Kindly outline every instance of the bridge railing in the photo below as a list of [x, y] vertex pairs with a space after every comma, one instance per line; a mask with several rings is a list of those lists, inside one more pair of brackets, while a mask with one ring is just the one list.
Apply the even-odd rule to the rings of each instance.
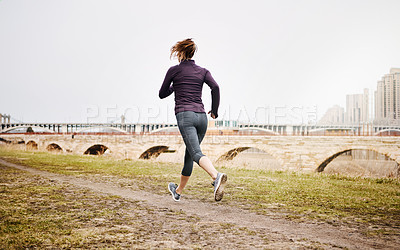
[[[372, 137], [387, 137], [400, 136], [400, 132], [398, 133], [391, 133], [387, 132], [375, 134], [328, 134], [330, 133], [322, 134], [309, 134], [305, 133], [295, 134], [281, 134], [255, 133], [251, 132], [243, 133], [211, 132], [213, 133], [206, 133], [207, 136], [289, 136], [287, 137], [294, 136], [312, 137], [315, 136], [325, 136], [329, 137], [340, 136], [346, 136], [363, 137], [367, 136]], [[81, 133], [76, 133], [72, 132], [68, 133], [58, 133], [40, 132], [8, 133], [0, 133], [0, 137], [2, 135], [61, 135], [80, 136], [84, 135], [85, 136], [99, 136], [103, 135], [108, 136], [125, 136], [129, 135], [134, 136], [157, 136], [180, 135], [180, 132], [161, 132], [157, 133], [145, 132], [138, 132], [116, 133], [105, 133], [101, 132]]]

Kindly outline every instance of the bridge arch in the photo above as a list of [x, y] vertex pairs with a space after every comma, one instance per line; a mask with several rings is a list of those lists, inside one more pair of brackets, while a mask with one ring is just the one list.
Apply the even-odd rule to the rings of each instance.
[[240, 153], [251, 148], [252, 147], [246, 146], [244, 147], [238, 147], [230, 150], [222, 155], [218, 158], [217, 162], [227, 160], [231, 160], [235, 157]]
[[[31, 126], [25, 125], [27, 126], [19, 126], [11, 127], [1, 131], [1, 133], [26, 133], [34, 131], [32, 132], [34, 133], [54, 133], [56, 132], [47, 128], [36, 126]], [[28, 131], [28, 130], [32, 130], [33, 131]]]
[[384, 129], [382, 130], [378, 131], [373, 135], [378, 136], [400, 136], [400, 129]]
[[165, 134], [163, 133], [170, 134], [179, 134], [180, 132], [179, 133], [179, 128], [176, 126], [171, 126], [169, 127], [164, 127], [157, 129], [151, 131], [150, 134]]
[[162, 153], [172, 153], [176, 152], [175, 150], [171, 150], [169, 147], [169, 146], [160, 145], [158, 146], [154, 146], [148, 149], [140, 155], [139, 159], [151, 159], [156, 158]]
[[330, 163], [336, 158], [341, 155], [347, 152], [349, 152], [353, 150], [366, 150], [373, 151], [377, 153], [381, 154], [388, 158], [389, 160], [393, 160], [395, 162], [399, 165], [400, 165], [400, 162], [393, 158], [385, 152], [383, 152], [380, 150], [374, 148], [366, 147], [352, 147], [350, 148], [349, 148], [338, 150], [338, 152], [331, 155], [318, 164], [316, 165], [318, 166], [316, 170], [318, 172], [322, 172], [327, 166]]
[[36, 150], [38, 149], [38, 145], [35, 141], [31, 140], [27, 142], [26, 145], [26, 149], [31, 150]]
[[102, 144], [95, 144], [88, 148], [84, 153], [86, 155], [103, 155], [109, 148], [106, 146]]
[[128, 132], [122, 129], [117, 128], [113, 127], [108, 127], [92, 126], [94, 127], [90, 127], [84, 128], [76, 132], [77, 134], [82, 133], [111, 133], [128, 134]]
[[3, 142], [7, 144], [11, 144], [13, 142], [6, 139], [0, 137], [0, 142]]
[[255, 164], [257, 164], [261, 163], [258, 161], [268, 160], [272, 160], [272, 162], [267, 163], [269, 164], [273, 164], [269, 166], [271, 167], [272, 166], [281, 168], [283, 162], [281, 158], [275, 153], [273, 147], [272, 149], [264, 146], [264, 147], [260, 145], [262, 147], [255, 147], [251, 145], [247, 145], [245, 146], [237, 147], [230, 150], [220, 156], [217, 160], [217, 162], [227, 161], [231, 161], [241, 153], [247, 150], [251, 150], [251, 149], [255, 150], [255, 153], [261, 153], [266, 154], [265, 158], [256, 159], [257, 163]]
[[55, 143], [51, 143], [45, 148], [49, 151], [56, 152], [63, 152], [63, 150], [61, 146], [59, 144]]

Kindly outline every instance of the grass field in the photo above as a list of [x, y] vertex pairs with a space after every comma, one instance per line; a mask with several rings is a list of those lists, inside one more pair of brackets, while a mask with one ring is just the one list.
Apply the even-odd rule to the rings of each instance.
[[66, 185], [59, 185], [47, 182], [41, 178], [37, 177], [32, 178], [21, 170], [7, 168], [0, 165], [1, 174], [0, 199], [0, 237], [1, 249], [19, 249], [56, 246], [61, 248], [78, 247], [83, 247], [95, 237], [94, 228], [103, 231], [104, 225], [99, 227], [100, 222], [106, 223], [111, 228], [122, 224], [116, 211], [121, 211], [124, 205], [115, 206], [113, 202], [109, 202], [112, 198], [91, 193], [85, 190], [73, 189]]
[[[221, 204], [236, 206], [263, 214], [285, 217], [294, 221], [307, 220], [313, 220], [327, 222], [334, 225], [349, 224], [359, 227], [363, 233], [373, 235], [398, 235], [400, 224], [400, 179], [378, 178], [355, 178], [336, 175], [327, 175], [315, 173], [308, 174], [304, 173], [280, 171], [254, 170], [227, 167], [222, 166], [219, 170], [227, 173], [229, 177], [225, 195]], [[135, 184], [137, 188], [160, 194], [167, 194], [166, 183], [179, 180], [181, 166], [178, 164], [139, 160], [119, 160], [102, 156], [84, 156], [64, 154], [54, 154], [45, 152], [13, 150], [0, 146], [0, 158], [12, 162], [55, 173], [102, 178], [107, 175], [123, 179]], [[197, 165], [183, 196], [184, 199], [198, 199], [205, 202], [213, 202], [211, 180]], [[48, 187], [43, 187], [43, 192], [57, 193], [63, 191], [55, 191]], [[9, 226], [2, 224], [1, 234], [8, 232]], [[1, 196], [10, 195], [6, 192], [7, 186], [2, 187]], [[9, 216], [3, 212], [7, 209], [7, 204], [2, 204], [2, 216]]]
[[[142, 249], [170, 249], [183, 248], [198, 249], [213, 246], [220, 248], [228, 242], [232, 246], [241, 246], [246, 245], [252, 248], [270, 243], [270, 238], [265, 234], [226, 223], [213, 223], [211, 229], [208, 223], [201, 222], [197, 216], [186, 214], [182, 211], [176, 211], [169, 209], [152, 207], [134, 200], [128, 200], [116, 195], [109, 195], [96, 192], [92, 190], [52, 180], [20, 170], [0, 165], [0, 249], [104, 249], [125, 249], [129, 248]], [[225, 242], [221, 242], [213, 236], [217, 234], [224, 237]], [[312, 241], [310, 245], [316, 245]]]

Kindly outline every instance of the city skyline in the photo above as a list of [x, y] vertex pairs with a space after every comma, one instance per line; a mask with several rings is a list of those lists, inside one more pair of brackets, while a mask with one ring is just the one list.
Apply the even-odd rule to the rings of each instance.
[[390, 68], [389, 73], [384, 74], [377, 82], [376, 88], [370, 93], [369, 89], [365, 88], [362, 94], [346, 94], [346, 109], [335, 104], [333, 107], [329, 108], [319, 122], [319, 124], [357, 124], [364, 123], [387, 124], [387, 125], [400, 123], [400, 68]]

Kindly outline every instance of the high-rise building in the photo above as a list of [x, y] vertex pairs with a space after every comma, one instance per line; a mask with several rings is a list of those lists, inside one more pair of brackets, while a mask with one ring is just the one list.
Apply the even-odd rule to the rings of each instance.
[[368, 89], [364, 89], [364, 93], [362, 94], [358, 94], [346, 95], [346, 104], [345, 123], [348, 124], [354, 124], [365, 123], [369, 122], [369, 91]]
[[323, 125], [340, 125], [344, 123], [344, 108], [337, 105], [335, 105], [327, 110], [323, 117], [322, 117], [318, 123], [318, 124]]
[[392, 123], [400, 120], [400, 68], [392, 68], [389, 74], [385, 74], [382, 78], [377, 84], [377, 89], [375, 92], [375, 122], [380, 123]]

